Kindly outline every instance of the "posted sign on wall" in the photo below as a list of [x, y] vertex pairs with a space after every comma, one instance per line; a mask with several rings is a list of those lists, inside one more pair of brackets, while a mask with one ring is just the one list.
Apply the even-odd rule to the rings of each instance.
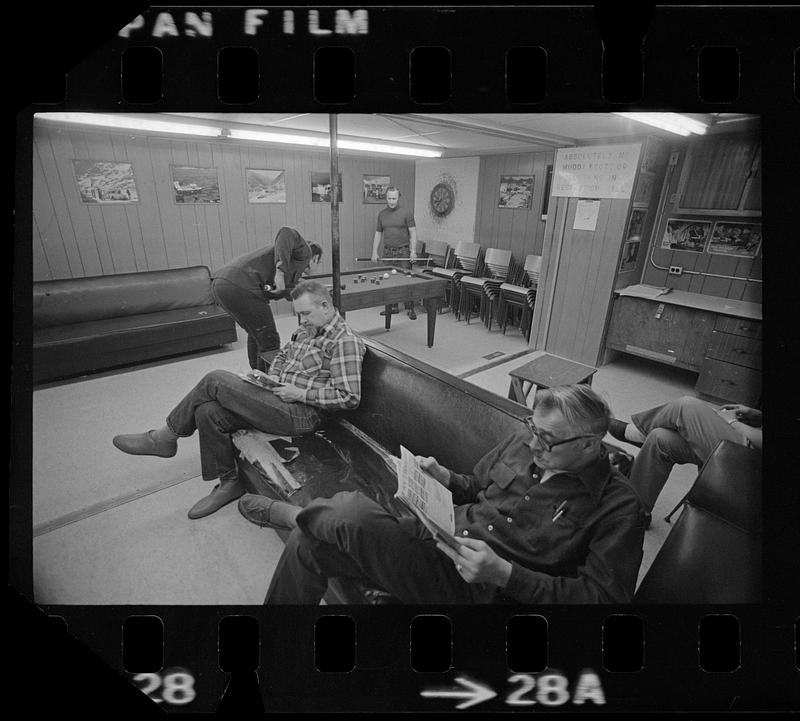
[[552, 196], [568, 197], [627, 199], [631, 197], [641, 144], [629, 144], [562, 148], [557, 151], [553, 176]]

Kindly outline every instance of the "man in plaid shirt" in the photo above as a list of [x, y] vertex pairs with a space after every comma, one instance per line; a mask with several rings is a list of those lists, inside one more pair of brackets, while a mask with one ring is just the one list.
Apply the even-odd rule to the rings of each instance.
[[232, 372], [217, 370], [206, 374], [169, 414], [163, 427], [143, 433], [114, 436], [113, 444], [128, 454], [173, 457], [177, 452], [177, 439], [199, 432], [202, 478], [206, 480], [220, 480], [212, 492], [193, 506], [188, 513], [190, 519], [203, 518], [243, 495], [246, 489], [238, 477], [231, 434], [240, 429], [255, 429], [274, 434], [291, 436], [313, 432], [322, 425], [328, 413], [355, 408], [360, 404], [362, 363], [366, 348], [363, 340], [350, 329], [334, 307], [331, 296], [324, 285], [315, 281], [303, 281], [291, 290], [294, 311], [300, 318], [300, 326], [273, 360], [267, 377], [278, 384], [271, 388], [260, 388]]

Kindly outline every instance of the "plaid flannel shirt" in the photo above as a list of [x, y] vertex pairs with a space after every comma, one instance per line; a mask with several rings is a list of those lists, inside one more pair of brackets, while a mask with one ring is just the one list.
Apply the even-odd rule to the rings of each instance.
[[363, 339], [349, 328], [338, 312], [330, 322], [316, 331], [301, 327], [293, 333], [291, 341], [284, 346], [271, 362], [270, 375], [276, 375], [280, 381], [306, 390], [305, 403], [326, 410], [352, 409], [359, 405], [361, 396], [361, 368], [366, 349]]

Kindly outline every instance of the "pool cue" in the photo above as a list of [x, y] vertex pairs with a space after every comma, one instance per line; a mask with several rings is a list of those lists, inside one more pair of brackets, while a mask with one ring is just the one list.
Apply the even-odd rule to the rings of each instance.
[[[389, 262], [392, 261], [408, 261], [418, 263], [424, 262], [426, 265], [434, 259], [430, 258], [417, 258], [412, 260], [411, 258], [385, 257], [387, 258], [378, 258], [377, 261]], [[363, 262], [370, 261], [373, 259], [370, 257], [366, 257], [364, 258], [356, 258], [356, 262]]]

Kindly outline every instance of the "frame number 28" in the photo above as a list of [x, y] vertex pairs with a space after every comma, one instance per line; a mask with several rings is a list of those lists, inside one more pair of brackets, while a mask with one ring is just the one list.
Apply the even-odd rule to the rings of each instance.
[[172, 705], [184, 705], [193, 701], [196, 695], [194, 687], [194, 677], [188, 670], [181, 668], [174, 668], [166, 670], [161, 674], [157, 673], [142, 673], [134, 675], [132, 681], [139, 686], [140, 690], [156, 703], [166, 703]]

